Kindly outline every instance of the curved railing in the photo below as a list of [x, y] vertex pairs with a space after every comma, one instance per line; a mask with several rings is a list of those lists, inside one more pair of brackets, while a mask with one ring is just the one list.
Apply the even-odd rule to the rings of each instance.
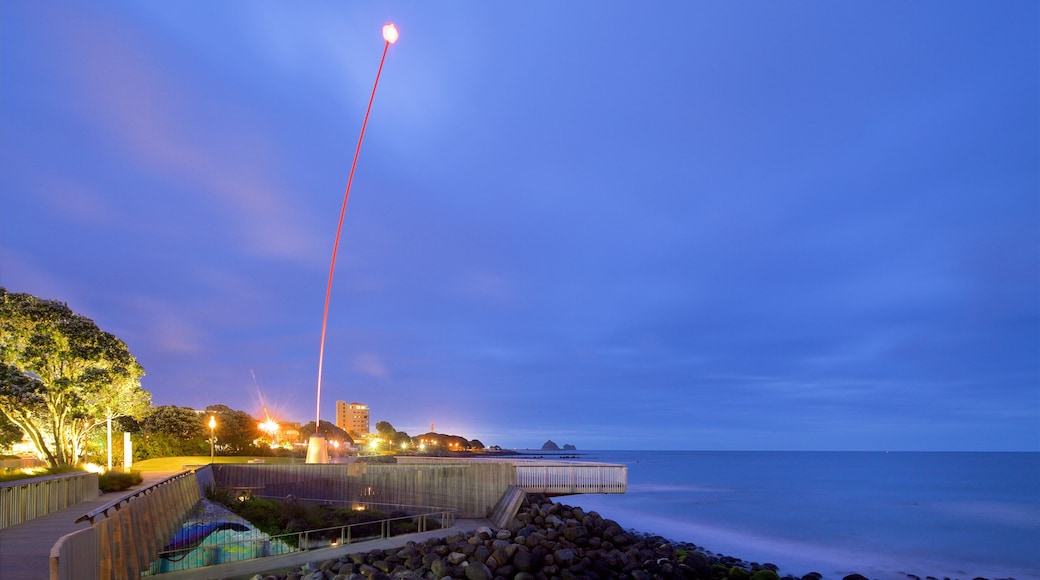
[[201, 497], [195, 471], [177, 474], [130, 494], [121, 497], [81, 516], [76, 522], [90, 521], [91, 527], [67, 535], [58, 540], [51, 551], [51, 577], [60, 579], [119, 578], [138, 578], [179, 528], [185, 514], [195, 507]]

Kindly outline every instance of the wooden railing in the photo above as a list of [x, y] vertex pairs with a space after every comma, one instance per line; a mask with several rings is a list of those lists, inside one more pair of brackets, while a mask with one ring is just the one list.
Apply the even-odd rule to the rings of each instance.
[[98, 485], [98, 475], [94, 473], [80, 472], [76, 473], [56, 475], [9, 482], [0, 484], [0, 528], [4, 528], [48, 514], [97, 497], [99, 492]]

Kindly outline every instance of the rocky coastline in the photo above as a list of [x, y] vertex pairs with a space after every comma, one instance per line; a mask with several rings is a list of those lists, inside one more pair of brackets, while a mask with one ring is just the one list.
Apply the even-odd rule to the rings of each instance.
[[[506, 528], [495, 530], [485, 527], [469, 534], [460, 534], [418, 542], [410, 542], [402, 548], [357, 553], [306, 564], [299, 569], [252, 576], [252, 580], [439, 580], [449, 579], [482, 580], [620, 579], [643, 580], [823, 580], [822, 574], [813, 571], [802, 576], [782, 575], [776, 565], [758, 563], [714, 553], [690, 543], [675, 542], [658, 536], [627, 531], [615, 522], [591, 511], [554, 502], [540, 494], [528, 494], [516, 516]], [[870, 580], [859, 574], [849, 574], [840, 580]], [[907, 580], [940, 580], [936, 578], [907, 575]]]

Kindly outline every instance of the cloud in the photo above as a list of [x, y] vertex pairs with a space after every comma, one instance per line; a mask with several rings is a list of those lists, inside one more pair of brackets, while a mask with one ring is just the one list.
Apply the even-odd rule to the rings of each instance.
[[315, 263], [315, 253], [322, 245], [292, 199], [299, 194], [281, 183], [277, 171], [286, 153], [271, 145], [272, 136], [259, 129], [253, 114], [222, 98], [219, 86], [182, 70], [166, 61], [155, 42], [113, 18], [93, 14], [74, 25], [64, 22], [65, 41], [72, 44], [76, 56], [63, 64], [72, 71], [78, 97], [72, 106], [100, 132], [102, 141], [109, 140], [141, 166], [148, 167], [164, 178], [162, 187], [139, 195], [150, 195], [160, 208], [177, 202], [162, 197], [172, 195], [191, 196], [200, 211], [212, 211], [211, 201], [218, 203], [220, 219], [231, 227], [241, 252], [260, 257], [295, 260], [307, 264]]
[[143, 334], [137, 340], [129, 342], [147, 344], [160, 353], [179, 354], [193, 354], [205, 351], [209, 338], [207, 333], [191, 322], [184, 308], [156, 299], [144, 297], [136, 297], [129, 300], [127, 305], [134, 311], [139, 322], [135, 327], [137, 334]]
[[372, 353], [363, 353], [354, 356], [352, 360], [352, 366], [355, 371], [367, 376], [379, 379], [385, 379], [389, 377], [389, 373], [383, 361], [379, 356]]

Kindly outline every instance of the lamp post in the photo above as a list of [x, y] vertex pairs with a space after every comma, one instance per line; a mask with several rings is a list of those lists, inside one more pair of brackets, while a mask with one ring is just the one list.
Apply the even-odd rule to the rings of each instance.
[[211, 415], [209, 422], [209, 426], [211, 430], [211, 463], [215, 462], [214, 461], [215, 455], [215, 431], [216, 423], [215, 416]]
[[309, 440], [306, 463], [329, 463], [327, 446], [323, 436], [318, 434], [320, 427], [320, 404], [323, 364], [326, 330], [330, 297], [338, 247], [347, 202], [370, 112], [387, 52], [391, 44], [395, 43], [399, 37], [399, 31], [393, 23], [389, 22], [383, 26], [382, 33], [385, 44], [370, 98], [366, 111], [348, 178], [332, 253], [322, 322], [318, 364], [315, 429], [315, 434]]

